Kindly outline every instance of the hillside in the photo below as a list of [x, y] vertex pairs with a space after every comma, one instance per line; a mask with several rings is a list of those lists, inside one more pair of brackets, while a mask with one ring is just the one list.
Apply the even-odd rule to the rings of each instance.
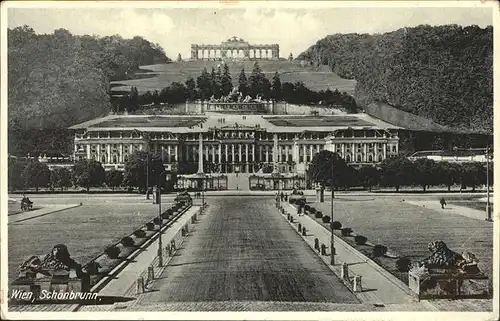
[[[353, 94], [356, 81], [342, 78], [329, 70], [327, 66], [321, 66], [318, 68], [314, 68], [296, 61], [271, 61], [259, 60], [259, 65], [268, 79], [271, 79], [275, 72], [278, 71], [282, 83], [288, 82], [293, 83], [300, 81], [304, 83], [307, 88], [318, 91], [330, 88], [332, 90], [337, 89], [342, 92]], [[142, 92], [158, 90], [159, 91], [174, 82], [183, 83], [190, 77], [196, 80], [205, 66], [209, 72], [213, 66], [215, 68], [223, 62], [219, 61], [187, 61], [185, 62], [176, 62], [169, 64], [163, 64], [144, 66], [140, 67], [151, 71], [152, 77], [148, 78], [120, 81], [114, 81], [112, 91], [130, 91], [131, 86], [137, 87], [138, 91]], [[238, 82], [238, 76], [243, 68], [248, 75], [252, 71], [255, 61], [227, 61], [233, 84], [236, 86]]]
[[433, 27], [427, 25], [411, 28], [405, 28], [383, 34], [336, 34], [325, 37], [296, 58], [328, 66], [331, 70], [342, 77], [356, 80], [355, 96], [357, 101], [365, 106], [373, 102], [381, 102], [413, 114], [427, 118], [439, 124], [464, 130], [491, 133], [493, 128], [493, 30], [491, 26], [484, 29], [477, 26], [464, 27], [453, 25]]
[[53, 34], [37, 34], [28, 25], [8, 30], [8, 95], [9, 153], [24, 154], [38, 150], [48, 150], [59, 149], [67, 143], [57, 140], [61, 130], [73, 124], [100, 116], [110, 111], [110, 80], [123, 78], [129, 73], [138, 70], [140, 65], [169, 62], [162, 48], [140, 37], [125, 40], [119, 36], [104, 37], [90, 36], [76, 36], [63, 29], [55, 30]]

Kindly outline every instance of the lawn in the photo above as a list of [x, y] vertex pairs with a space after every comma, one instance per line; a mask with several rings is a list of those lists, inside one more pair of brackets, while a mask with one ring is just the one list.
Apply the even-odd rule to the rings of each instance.
[[[294, 83], [298, 81], [304, 82], [305, 86], [313, 90], [337, 89], [342, 92], [353, 93], [356, 84], [355, 80], [344, 79], [332, 72], [325, 66], [319, 69], [314, 69], [308, 66], [302, 67], [299, 62], [277, 61], [259, 61], [259, 64], [264, 74], [271, 80], [276, 70], [280, 75], [281, 83], [288, 82]], [[183, 83], [190, 77], [197, 79], [204, 67], [210, 72], [212, 66], [216, 68], [222, 63], [215, 61], [196, 61], [194, 62], [187, 62], [155, 65], [142, 67], [157, 73], [153, 77], [140, 79], [126, 80], [119, 80], [111, 83], [116, 84], [122, 84], [122, 86], [115, 86], [111, 89], [114, 91], [130, 90], [130, 86], [136, 86], [139, 92], [160, 90], [168, 86], [173, 82], [178, 82]], [[239, 62], [228, 62], [229, 68], [233, 82], [236, 87], [238, 83], [238, 77], [242, 69], [245, 69], [248, 78], [253, 68], [254, 61], [241, 61]]]
[[[441, 215], [433, 210], [412, 205], [399, 199], [358, 197], [351, 197], [339, 196], [334, 203], [334, 220], [341, 222], [343, 226], [352, 228], [354, 233], [366, 236], [370, 242], [387, 246], [390, 252], [416, 260], [427, 258], [431, 254], [427, 249], [427, 244], [438, 239], [444, 241], [451, 250], [460, 253], [466, 251], [474, 253], [479, 260], [479, 268], [491, 278], [493, 266], [493, 225], [489, 222], [469, 218], [458, 215]], [[395, 259], [385, 257], [374, 260], [391, 273], [406, 282], [406, 276], [398, 272], [395, 268]], [[348, 242], [366, 255], [371, 257], [372, 247], [355, 245], [352, 237], [342, 237]], [[328, 216], [330, 212], [330, 203], [308, 203], [312, 206], [321, 211]]]
[[[62, 243], [67, 246], [72, 257], [79, 263], [84, 264], [99, 254], [108, 246], [118, 241], [123, 237], [129, 234], [157, 215], [158, 207], [150, 202], [139, 201], [135, 202], [129, 201], [114, 201], [110, 198], [97, 198], [91, 205], [86, 203], [82, 206], [18, 223], [8, 224], [8, 267], [9, 283], [14, 280], [17, 275], [17, 268], [28, 258], [32, 255], [44, 256], [50, 252], [54, 245]], [[165, 203], [164, 208], [171, 207]]]

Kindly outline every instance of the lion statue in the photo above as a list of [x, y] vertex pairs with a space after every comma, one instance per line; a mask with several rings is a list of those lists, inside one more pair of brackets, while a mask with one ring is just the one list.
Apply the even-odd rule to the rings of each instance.
[[72, 270], [76, 272], [77, 277], [81, 277], [82, 273], [81, 265], [77, 263], [71, 258], [67, 247], [63, 244], [59, 244], [54, 246], [51, 252], [43, 257], [43, 261], [37, 256], [32, 256], [21, 265], [19, 269], [19, 278], [35, 278], [38, 273], [48, 276], [55, 275], [68, 275]]
[[428, 248], [431, 253], [431, 255], [425, 259], [417, 263], [416, 267], [434, 269], [459, 269], [466, 273], [480, 273], [477, 264], [478, 261], [474, 254], [467, 252], [460, 254], [449, 249], [443, 241], [439, 240], [428, 243]]

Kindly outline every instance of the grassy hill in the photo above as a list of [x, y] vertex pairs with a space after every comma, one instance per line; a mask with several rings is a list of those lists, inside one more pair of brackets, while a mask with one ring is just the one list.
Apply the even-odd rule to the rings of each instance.
[[[298, 81], [304, 82], [305, 86], [313, 90], [337, 89], [342, 92], [353, 93], [356, 85], [356, 81], [342, 78], [336, 74], [331, 72], [327, 66], [322, 66], [319, 68], [314, 68], [308, 65], [303, 65], [299, 62], [295, 61], [258, 61], [259, 65], [268, 79], [271, 79], [275, 72], [278, 71], [282, 83], [287, 82], [294, 83]], [[174, 82], [184, 83], [190, 77], [196, 80], [205, 66], [210, 73], [212, 67], [216, 68], [223, 63], [220, 61], [191, 61], [189, 62], [183, 62], [142, 66], [143, 69], [150, 70], [151, 78], [146, 78], [129, 80], [117, 81], [112, 82], [113, 91], [129, 91], [131, 86], [135, 86], [141, 92], [158, 90], [159, 91]], [[255, 61], [235, 61], [233, 62], [227, 62], [231, 75], [233, 81], [233, 85], [237, 85], [238, 75], [244, 68], [248, 78], [252, 70]]]

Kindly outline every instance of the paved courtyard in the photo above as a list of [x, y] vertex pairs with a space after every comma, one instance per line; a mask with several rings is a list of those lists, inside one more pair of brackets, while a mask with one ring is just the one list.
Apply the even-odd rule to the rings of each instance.
[[357, 299], [288, 225], [286, 221], [277, 211], [272, 197], [263, 198], [253, 197], [238, 198], [234, 197], [213, 197], [206, 215], [169, 265], [154, 286], [154, 291], [140, 296], [138, 304], [151, 304], [165, 302], [230, 301], [275, 301], [359, 303]]

